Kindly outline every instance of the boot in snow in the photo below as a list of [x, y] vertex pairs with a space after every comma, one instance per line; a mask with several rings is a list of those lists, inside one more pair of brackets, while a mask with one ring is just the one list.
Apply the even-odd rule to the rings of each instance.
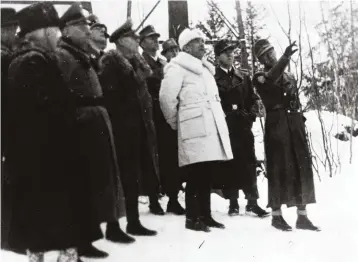
[[110, 241], [112, 242], [119, 243], [123, 243], [127, 244], [135, 242], [135, 239], [124, 232], [123, 231], [120, 227], [119, 223], [117, 222], [110, 222], [106, 224], [108, 225], [107, 226], [105, 234], [105, 238]]
[[156, 231], [145, 228], [140, 222], [141, 221], [137, 221], [133, 222], [129, 222], [127, 225], [127, 229], [126, 230], [128, 234], [140, 236], [153, 236], [157, 235], [157, 233]]
[[153, 198], [155, 199], [150, 199], [150, 203], [149, 208], [151, 213], [155, 215], [164, 215], [164, 212], [158, 200], [158, 198]]
[[276, 228], [277, 229], [284, 231], [292, 231], [292, 227], [288, 225], [286, 221], [284, 220], [283, 216], [279, 215], [280, 216], [273, 216], [272, 219], [272, 226]]
[[270, 213], [264, 210], [258, 205], [257, 204], [255, 205], [247, 205], [246, 208], [246, 214], [248, 215], [260, 217], [260, 218], [267, 217]]
[[225, 225], [216, 221], [210, 216], [211, 217], [202, 217], [201, 220], [203, 223], [209, 227], [224, 229], [225, 227]]
[[185, 227], [188, 229], [196, 231], [210, 232], [210, 228], [201, 221], [202, 220], [196, 219], [188, 219], [187, 217]]
[[307, 215], [298, 215], [296, 223], [296, 227], [297, 229], [308, 230], [317, 231], [321, 231], [321, 229], [316, 226], [315, 227], [309, 219], [308, 219]]
[[109, 256], [109, 254], [108, 253], [98, 249], [91, 244], [87, 244], [89, 245], [83, 246], [78, 248], [78, 255], [81, 256], [89, 258], [105, 258]]
[[180, 204], [177, 199], [170, 199], [167, 205], [167, 213], [172, 213], [176, 215], [183, 215], [185, 214], [185, 210]]

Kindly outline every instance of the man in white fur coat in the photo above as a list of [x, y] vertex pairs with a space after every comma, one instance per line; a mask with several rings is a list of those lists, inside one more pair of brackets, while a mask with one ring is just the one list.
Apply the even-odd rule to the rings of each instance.
[[217, 222], [211, 217], [210, 198], [212, 178], [218, 167], [218, 162], [229, 160], [233, 158], [230, 142], [229, 134], [216, 83], [214, 78], [215, 70], [214, 66], [204, 59], [205, 51], [203, 34], [197, 30], [186, 29], [180, 34], [178, 42], [182, 51], [164, 68], [164, 78], [161, 85], [159, 100], [164, 117], [174, 130], [178, 130], [179, 167], [185, 167], [188, 175], [185, 198], [186, 206], [186, 228], [199, 231], [210, 232], [209, 227], [224, 228], [223, 224]]

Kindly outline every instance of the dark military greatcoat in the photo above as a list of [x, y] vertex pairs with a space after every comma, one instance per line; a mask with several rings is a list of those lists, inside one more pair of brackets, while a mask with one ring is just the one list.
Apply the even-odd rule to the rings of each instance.
[[104, 106], [104, 102], [103, 93], [93, 62], [88, 54], [78, 47], [69, 39], [64, 37], [60, 40], [57, 55], [60, 62], [60, 68], [63, 75], [66, 86], [72, 93], [75, 98], [74, 102], [76, 109], [75, 113], [74, 134], [75, 138], [74, 149], [77, 154], [77, 161], [76, 163], [77, 175], [84, 177], [88, 191], [82, 192], [83, 189], [79, 189], [81, 193], [86, 195], [91, 201], [93, 211], [92, 218], [97, 222], [105, 222], [116, 221], [120, 216], [124, 215], [124, 197], [119, 172], [111, 122], [107, 110]]
[[6, 165], [5, 164], [5, 160], [7, 152], [8, 136], [8, 123], [9, 119], [8, 112], [8, 70], [13, 54], [12, 50], [3, 43], [1, 43], [1, 206], [2, 210], [1, 215], [1, 247], [7, 247], [8, 243], [9, 225], [11, 218], [11, 190], [9, 187], [9, 178]]
[[219, 92], [223, 109], [226, 115], [226, 120], [230, 134], [230, 138], [234, 159], [226, 163], [222, 164], [223, 170], [214, 183], [214, 187], [219, 187], [221, 182], [222, 189], [243, 189], [253, 195], [249, 198], [258, 198], [256, 182], [256, 162], [254, 142], [254, 137], [251, 129], [258, 113], [258, 97], [254, 91], [250, 77], [246, 72], [236, 69], [232, 69], [226, 72], [220, 67], [217, 67], [215, 77]]
[[159, 97], [161, 82], [164, 76], [163, 73], [163, 69], [166, 62], [160, 59], [156, 61], [147, 53], [143, 51], [143, 56], [151, 68], [153, 73], [147, 80], [148, 89], [153, 99], [153, 112], [155, 125], [156, 125], [159, 155], [159, 160], [161, 180], [163, 188], [168, 196], [176, 196], [181, 186], [181, 173], [178, 162], [178, 151], [177, 132], [171, 128], [169, 124], [166, 121], [160, 108]]
[[[140, 179], [143, 184], [153, 184], [153, 186], [142, 186], [146, 189], [151, 188], [157, 188], [159, 185], [159, 170], [156, 132], [153, 120], [152, 105], [152, 99], [148, 91], [146, 83], [146, 77], [151, 74], [150, 68], [139, 54], [128, 61], [119, 50], [111, 50], [102, 57], [100, 61], [100, 70], [99, 74], [102, 86], [103, 86], [106, 103], [113, 125], [115, 142], [118, 153], [118, 159], [123, 179], [129, 178], [131, 188], [125, 188], [125, 190], [136, 190], [138, 185], [134, 182]], [[151, 192], [144, 192], [143, 193], [148, 194]]]
[[284, 70], [290, 59], [283, 55], [277, 65], [280, 70], [275, 70], [275, 75], [267, 75], [268, 70], [254, 74], [253, 82], [256, 87], [258, 92], [261, 97], [267, 113], [265, 125], [265, 134], [264, 138], [267, 161], [267, 171], [269, 191], [269, 207], [277, 207], [282, 204], [287, 204], [287, 206], [315, 203], [315, 195], [312, 166], [308, 143], [305, 133], [305, 119], [300, 109], [300, 103], [297, 93], [297, 85], [292, 75], [288, 74]]
[[70, 98], [60, 72], [55, 54], [44, 50], [29, 43], [15, 54], [9, 69], [8, 109], [10, 119], [9, 124], [7, 160], [9, 179], [9, 186], [11, 190], [11, 219], [8, 245], [11, 250], [22, 251], [29, 249], [33, 251], [45, 251], [77, 246], [83, 241], [93, 241], [99, 238], [100, 234], [87, 234], [90, 224], [92, 213], [88, 207], [87, 201], [84, 197], [87, 179], [82, 180], [72, 165], [76, 164], [73, 146], [75, 141], [72, 134], [74, 119], [73, 115], [74, 109], [69, 105]]

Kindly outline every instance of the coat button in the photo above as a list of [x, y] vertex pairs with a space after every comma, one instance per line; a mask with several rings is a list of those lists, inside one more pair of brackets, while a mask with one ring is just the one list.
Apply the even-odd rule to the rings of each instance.
[[292, 111], [288, 110], [287, 109], [287, 113], [290, 113]]
[[284, 96], [287, 96], [287, 93], [285, 91]]

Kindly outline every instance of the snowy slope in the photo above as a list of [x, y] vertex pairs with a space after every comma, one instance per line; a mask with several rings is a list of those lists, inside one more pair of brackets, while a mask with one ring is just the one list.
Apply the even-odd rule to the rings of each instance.
[[[219, 221], [227, 225], [225, 230], [213, 229], [211, 233], [201, 233], [185, 230], [184, 225], [184, 218], [171, 215], [160, 217], [149, 214], [147, 204], [140, 204], [141, 218], [144, 225], [157, 230], [159, 234], [155, 237], [136, 237], [136, 244], [126, 245], [113, 244], [105, 240], [101, 240], [95, 243], [96, 246], [110, 253], [109, 258], [100, 261], [106, 262], [175, 261], [213, 261], [234, 262], [238, 261], [251, 262], [281, 261], [300, 262], [333, 262], [358, 261], [358, 226], [357, 197], [356, 188], [358, 184], [358, 137], [353, 139], [356, 153], [353, 159], [353, 164], [349, 166], [349, 143], [338, 141], [337, 146], [341, 155], [342, 168], [340, 173], [330, 179], [322, 170], [321, 181], [316, 177], [317, 204], [308, 206], [309, 216], [313, 222], [322, 228], [322, 232], [308, 232], [296, 230], [289, 232], [280, 232], [270, 226], [270, 218], [260, 219], [246, 216], [232, 217], [227, 216], [228, 203], [217, 195], [212, 193], [212, 204], [213, 216]], [[306, 115], [308, 128], [315, 142], [313, 146], [320, 147], [320, 129], [315, 112], [310, 112]], [[344, 129], [340, 125], [345, 122], [350, 123], [345, 117], [339, 116], [337, 124], [335, 115], [324, 112], [325, 123], [339, 129]], [[259, 120], [254, 127], [257, 153], [259, 160], [263, 155], [263, 148], [261, 130]], [[8, 262], [25, 262], [28, 258], [9, 252], [1, 251], [1, 261]], [[267, 202], [267, 182], [265, 178], [259, 177], [258, 182], [261, 197], [259, 203], [263, 208]], [[283, 210], [288, 223], [294, 226], [297, 211], [293, 208]], [[57, 252], [51, 252], [45, 257], [50, 261], [55, 261]], [[245, 201], [242, 193], [240, 200], [241, 212], [244, 212]], [[165, 207], [167, 199], [163, 198], [161, 206]], [[125, 219], [121, 219], [121, 226], [125, 228]], [[184, 196], [180, 195], [180, 199], [184, 204]], [[99, 261], [99, 260], [84, 259], [84, 261]]]

